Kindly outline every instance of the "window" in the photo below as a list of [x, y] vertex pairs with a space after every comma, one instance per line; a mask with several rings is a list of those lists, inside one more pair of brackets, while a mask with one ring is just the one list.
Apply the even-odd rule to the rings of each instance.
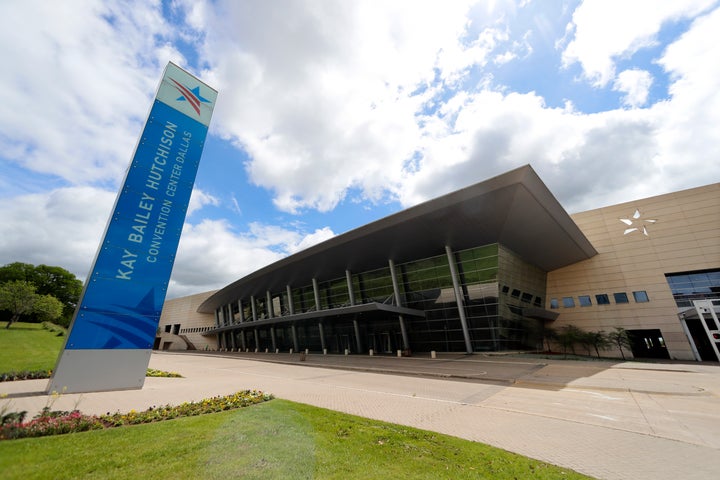
[[530, 293], [525, 293], [527, 292], [523, 293], [521, 299], [523, 302], [530, 303], [532, 300], [533, 295]]
[[534, 299], [533, 305], [537, 307], [542, 307], [542, 301], [541, 297], [537, 296]]
[[562, 301], [565, 308], [571, 308], [575, 307], [574, 299], [571, 297], [563, 297]]
[[613, 294], [614, 298], [616, 304], [629, 303], [628, 297], [626, 293], [624, 292], [618, 292], [620, 293], [615, 293]]
[[511, 296], [514, 298], [519, 298], [521, 292], [517, 289], [513, 289], [511, 293]]
[[586, 295], [582, 295], [577, 298], [579, 298], [579, 302], [581, 307], [592, 306], [592, 304], [590, 296]]
[[669, 274], [665, 274], [678, 307], [691, 307], [693, 300], [708, 299], [716, 299], [720, 298], [720, 270], [709, 270]]
[[168, 325], [165, 325], [165, 333], [170, 333], [171, 331], [172, 326], [170, 324], [166, 324]]
[[596, 303], [599, 305], [606, 305], [610, 304], [609, 296], [606, 294], [600, 294], [596, 295]]
[[634, 290], [633, 295], [635, 302], [640, 303], [642, 303], [649, 302], [649, 298], [646, 291], [635, 291]]
[[553, 297], [550, 301], [550, 307], [551, 309], [555, 309], [559, 308], [559, 306], [558, 299], [554, 298]]
[[502, 288], [502, 292], [503, 294], [507, 294], [509, 291], [509, 287], [505, 285]]

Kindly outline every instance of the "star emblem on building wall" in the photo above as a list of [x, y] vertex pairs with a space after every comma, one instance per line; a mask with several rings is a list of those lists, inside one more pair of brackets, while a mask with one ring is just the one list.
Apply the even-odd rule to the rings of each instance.
[[658, 221], [655, 219], [643, 219], [640, 211], [637, 208], [631, 218], [621, 218], [620, 221], [629, 227], [624, 230], [623, 234], [627, 235], [634, 232], [642, 232], [642, 235], [649, 236], [647, 228], [647, 224], [654, 224]]

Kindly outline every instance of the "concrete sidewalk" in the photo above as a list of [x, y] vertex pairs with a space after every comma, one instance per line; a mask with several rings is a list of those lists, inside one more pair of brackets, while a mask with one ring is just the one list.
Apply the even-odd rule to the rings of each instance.
[[278, 397], [371, 418], [417, 427], [486, 443], [604, 479], [714, 479], [720, 471], [720, 369], [719, 365], [624, 362], [579, 362], [497, 356], [440, 355], [436, 360], [428, 357], [335, 356], [309, 355], [302, 362], [298, 354], [178, 353], [154, 353], [149, 367], [181, 373], [185, 378], [148, 378], [142, 390], [61, 395], [53, 399], [42, 393], [48, 381], [0, 382], [0, 392], [10, 395], [0, 405], [10, 402], [12, 410], [26, 410], [32, 414], [50, 403], [55, 410], [77, 408], [87, 413], [142, 410], [154, 405], [182, 403], [250, 388], [271, 392]]

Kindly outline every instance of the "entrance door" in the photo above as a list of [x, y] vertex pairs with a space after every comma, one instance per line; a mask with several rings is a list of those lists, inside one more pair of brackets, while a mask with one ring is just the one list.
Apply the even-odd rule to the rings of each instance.
[[635, 358], [649, 358], [670, 359], [669, 354], [660, 330], [658, 329], [648, 329], [646, 330], [629, 330], [627, 331], [632, 343], [632, 353]]
[[392, 346], [391, 337], [389, 332], [384, 332], [380, 334], [380, 344], [379, 348], [380, 348], [382, 353], [392, 353]]
[[697, 352], [701, 360], [706, 361], [720, 361], [720, 318], [717, 317], [720, 310], [720, 299], [713, 299], [709, 300], [694, 300], [693, 305], [696, 312], [684, 312], [681, 315], [681, 321], [687, 326], [686, 331], [690, 336]]
[[346, 335], [342, 334], [344, 335], [339, 335], [340, 345], [341, 346], [340, 353], [344, 353], [346, 349], [348, 352], [352, 352], [352, 350], [350, 344], [350, 339], [349, 335]]
[[706, 331], [702, 324], [700, 319], [686, 319], [685, 322], [694, 343], [697, 351], [702, 361], [717, 361], [717, 357], [711, 343]]

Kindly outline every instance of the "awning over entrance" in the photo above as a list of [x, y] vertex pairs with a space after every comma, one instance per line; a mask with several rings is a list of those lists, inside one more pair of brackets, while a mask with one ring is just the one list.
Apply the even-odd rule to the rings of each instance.
[[356, 315], [361, 313], [381, 311], [397, 315], [401, 315], [419, 317], [425, 317], [424, 311], [387, 304], [372, 302], [358, 305], [346, 306], [335, 308], [270, 318], [254, 321], [250, 321], [223, 326], [206, 332], [206, 334], [214, 334], [232, 330], [247, 328], [252, 328], [271, 325], [274, 326], [290, 322], [323, 318], [328, 317], [339, 317]]
[[559, 313], [551, 311], [536, 307], [529, 307], [527, 308], [522, 308], [522, 315], [525, 317], [539, 320], [548, 321], [554, 321], [559, 317]]

